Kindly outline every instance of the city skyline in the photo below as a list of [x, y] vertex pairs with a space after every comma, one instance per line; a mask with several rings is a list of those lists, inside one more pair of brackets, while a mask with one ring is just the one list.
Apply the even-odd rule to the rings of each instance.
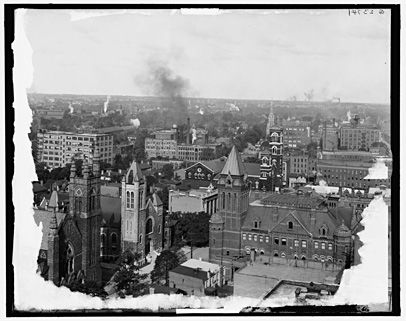
[[[152, 12], [144, 10], [140, 13], [116, 11], [114, 15], [97, 16], [85, 19], [80, 17], [87, 11], [59, 10], [28, 10], [26, 16], [26, 33], [33, 49], [34, 82], [29, 92], [61, 94], [120, 95], [143, 96], [157, 95], [150, 76], [152, 72], [165, 68], [168, 78], [180, 80], [184, 85], [181, 90], [182, 96], [219, 98], [268, 100], [304, 99], [304, 93], [313, 90], [313, 101], [323, 101], [338, 97], [344, 102], [388, 104], [390, 100], [390, 14], [377, 15], [349, 16], [347, 10], [261, 10], [261, 12], [229, 11], [216, 16], [188, 15], [161, 10]], [[284, 30], [268, 34], [267, 30]]]

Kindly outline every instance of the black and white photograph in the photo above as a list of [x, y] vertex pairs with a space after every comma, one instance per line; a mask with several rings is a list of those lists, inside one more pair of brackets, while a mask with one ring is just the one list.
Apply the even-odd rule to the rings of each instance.
[[401, 226], [400, 175], [400, 48], [400, 4], [378, 5], [207, 5], [63, 5], [51, 4], [5, 5], [6, 107], [5, 192], [8, 196], [5, 212], [7, 253], [7, 316], [53, 316], [272, 315], [400, 315]]

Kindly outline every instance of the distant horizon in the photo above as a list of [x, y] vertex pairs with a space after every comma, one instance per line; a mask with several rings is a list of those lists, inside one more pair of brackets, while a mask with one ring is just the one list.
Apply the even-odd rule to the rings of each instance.
[[[239, 98], [233, 98], [211, 97], [205, 97], [201, 96], [197, 97], [187, 96], [180, 96], [180, 98], [185, 99], [192, 99], [223, 100], [246, 101], [267, 101], [271, 102], [275, 101], [279, 101], [295, 103], [317, 103], [346, 104], [360, 104], [377, 105], [381, 105], [390, 107], [390, 103], [370, 102], [348, 101], [343, 101], [337, 102], [317, 100], [305, 101], [307, 100], [295, 100], [297, 101], [286, 99], [271, 99]], [[27, 95], [50, 95], [61, 96], [65, 95], [78, 96], [86, 96], [109, 97], [123, 97], [146, 98], [162, 98], [167, 99], [172, 98], [168, 96], [142, 95], [120, 94], [88, 94], [66, 93], [57, 93], [35, 92], [27, 92]]]

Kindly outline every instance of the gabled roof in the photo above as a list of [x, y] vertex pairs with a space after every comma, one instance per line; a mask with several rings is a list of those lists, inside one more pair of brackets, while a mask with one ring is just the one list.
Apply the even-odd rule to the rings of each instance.
[[244, 165], [242, 161], [240, 153], [239, 153], [234, 145], [220, 174], [238, 176], [242, 176], [246, 173]]
[[158, 207], [159, 206], [163, 205], [163, 203], [160, 198], [158, 194], [154, 192], [151, 197], [152, 197], [152, 199], [153, 205]]
[[258, 163], [243, 163], [247, 174], [249, 176], [259, 176], [261, 175], [260, 170], [260, 164]]
[[130, 180], [129, 180], [131, 173], [132, 175], [132, 182], [140, 181], [144, 179], [144, 175], [142, 173], [140, 166], [137, 162], [133, 161], [130, 167], [127, 172], [126, 176], [126, 180], [127, 184]]
[[[247, 215], [242, 226], [242, 230], [253, 230], [253, 222], [256, 220], [261, 222], [259, 230], [262, 231], [267, 232], [272, 230], [288, 217], [289, 215], [293, 215], [299, 223], [307, 232], [312, 234], [315, 238], [319, 236], [319, 229], [324, 225], [328, 227], [328, 236], [333, 237], [334, 230], [341, 225], [342, 219], [330, 211], [326, 210], [327, 206], [323, 206], [313, 211], [309, 208], [302, 208], [296, 207], [295, 202], [292, 202], [291, 205], [284, 205], [287, 207], [281, 207], [277, 204], [263, 205], [260, 201], [256, 201], [250, 204]], [[311, 224], [310, 213], [312, 214], [315, 220], [315, 224]], [[276, 222], [273, 214], [278, 214]], [[337, 212], [341, 214], [341, 209]]]
[[[53, 211], [41, 210], [35, 209], [34, 212], [34, 219], [35, 223], [39, 226], [40, 222], [42, 222], [42, 236], [40, 249], [44, 250], [48, 250], [48, 239], [49, 229], [50, 223], [54, 214]], [[59, 228], [64, 219], [66, 215], [66, 213], [60, 212], [55, 212], [56, 216], [58, 228]]]

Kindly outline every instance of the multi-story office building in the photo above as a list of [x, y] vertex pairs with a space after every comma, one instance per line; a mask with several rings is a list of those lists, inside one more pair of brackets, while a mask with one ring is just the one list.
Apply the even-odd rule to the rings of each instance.
[[52, 168], [62, 167], [76, 159], [92, 158], [97, 150], [100, 156], [100, 161], [112, 164], [113, 160], [113, 136], [105, 134], [95, 134], [91, 133], [85, 134], [81, 134], [69, 132], [55, 131], [41, 131], [37, 133], [38, 147], [38, 161], [46, 163], [46, 165]]
[[327, 125], [326, 121], [323, 126], [322, 139], [322, 147], [323, 151], [327, 150], [328, 151], [333, 151], [338, 150], [339, 142], [339, 128], [336, 127], [335, 124], [331, 125]]
[[369, 128], [364, 126], [352, 125], [341, 126], [340, 133], [340, 147], [344, 149], [362, 151], [368, 151], [373, 143], [381, 141], [381, 131], [376, 128]]
[[[179, 134], [179, 130], [175, 127], [170, 130], [162, 130], [154, 133], [154, 138], [145, 138], [145, 148], [148, 158], [167, 157], [171, 159], [185, 160], [188, 161], [199, 161], [203, 159], [205, 149], [211, 149], [215, 154], [216, 148], [220, 145], [216, 144], [207, 144], [207, 133], [201, 130], [191, 130], [192, 134], [187, 136], [187, 143], [180, 143]], [[193, 136], [194, 134], [196, 138], [191, 138], [188, 136]]]
[[284, 137], [283, 141], [285, 147], [289, 147], [293, 148], [301, 146], [305, 146], [309, 144], [311, 142], [310, 127], [308, 127], [301, 125], [287, 125], [289, 126], [284, 126], [283, 131]]

